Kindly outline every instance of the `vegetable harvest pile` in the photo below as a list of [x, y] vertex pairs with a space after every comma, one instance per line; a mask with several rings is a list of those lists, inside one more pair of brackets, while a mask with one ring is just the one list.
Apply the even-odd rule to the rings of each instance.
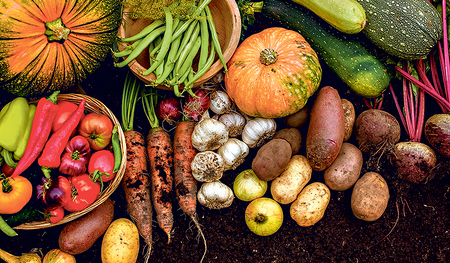
[[[450, 153], [450, 68], [448, 20], [450, 0], [394, 0], [392, 5], [380, 0], [236, 0], [242, 25], [241, 41], [228, 62], [224, 60], [216, 28], [208, 5], [217, 0], [188, 0], [178, 1], [140, 0], [106, 1], [107, 10], [100, 12], [97, 5], [67, 0], [63, 7], [48, 0], [38, 0], [36, 9], [27, 9], [27, 3], [18, 4], [31, 17], [59, 22], [63, 33], [70, 35], [56, 41], [48, 39], [52, 47], [69, 50], [73, 43], [91, 41], [93, 45], [79, 45], [71, 51], [41, 63], [70, 64], [63, 76], [55, 76], [53, 84], [47, 82], [48, 72], [40, 72], [46, 87], [38, 91], [37, 86], [14, 86], [26, 79], [12, 76], [18, 66], [7, 60], [14, 51], [0, 52], [0, 66], [9, 72], [0, 79], [0, 239], [0, 258], [7, 262], [119, 262], [284, 262], [367, 261], [421, 261], [444, 262], [450, 258], [450, 250], [444, 245], [448, 239], [450, 184], [448, 173]], [[117, 35], [118, 25], [124, 14], [134, 19], [148, 19], [149, 25], [136, 35], [124, 38]], [[149, 52], [149, 68], [143, 72], [131, 72], [132, 63], [144, 50]], [[200, 86], [193, 85], [218, 60], [223, 69]], [[18, 18], [11, 0], [4, 0], [0, 14], [13, 20]], [[88, 24], [99, 19], [109, 20], [102, 33], [90, 32]], [[101, 66], [90, 78], [75, 69], [84, 64], [90, 73], [99, 59]], [[66, 60], [67, 54], [85, 54], [96, 62]], [[108, 57], [91, 57], [98, 45], [108, 47]], [[114, 117], [94, 108], [92, 96], [101, 101]], [[74, 23], [69, 22], [71, 8], [86, 17]], [[154, 82], [144, 84], [139, 75], [155, 74]], [[101, 40], [84, 38], [82, 34], [105, 34]], [[42, 23], [46, 38], [51, 34], [48, 23]], [[31, 230], [23, 226], [40, 221], [41, 225]], [[8, 47], [9, 38], [2, 37], [0, 46]], [[104, 39], [113, 32], [115, 42]], [[76, 27], [81, 24], [86, 27], [84, 32]], [[24, 28], [22, 35], [29, 35], [29, 29]]]

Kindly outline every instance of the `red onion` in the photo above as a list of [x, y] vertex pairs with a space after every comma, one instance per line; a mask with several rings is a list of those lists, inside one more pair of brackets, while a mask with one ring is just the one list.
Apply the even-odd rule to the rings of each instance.
[[189, 94], [185, 102], [183, 109], [183, 113], [184, 115], [193, 119], [198, 122], [200, 116], [207, 110], [209, 109], [210, 104], [210, 100], [208, 92], [205, 90], [200, 88], [196, 90], [195, 89], [194, 94], [199, 97], [197, 98], [193, 97]]
[[170, 125], [174, 125], [177, 120], [181, 117], [180, 104], [178, 100], [176, 98], [172, 97], [166, 97], [159, 102], [156, 107], [156, 114], [158, 119], [168, 122]]

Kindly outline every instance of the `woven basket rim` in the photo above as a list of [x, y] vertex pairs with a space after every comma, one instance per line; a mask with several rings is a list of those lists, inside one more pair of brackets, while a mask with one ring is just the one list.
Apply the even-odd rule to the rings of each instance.
[[[118, 125], [118, 133], [122, 156], [121, 165], [112, 181], [107, 182], [107, 186], [100, 197], [93, 203], [82, 211], [75, 212], [65, 215], [63, 219], [56, 223], [50, 223], [44, 220], [40, 221], [34, 221], [26, 223], [13, 227], [14, 229], [23, 230], [30, 230], [47, 228], [67, 223], [85, 215], [104, 202], [117, 188], [120, 184], [124, 174], [126, 166], [126, 146], [124, 133], [119, 121], [109, 108], [97, 99], [84, 94], [70, 93], [65, 94], [58, 94], [56, 99], [63, 101], [69, 101], [78, 104], [86, 97], [85, 111], [101, 113], [106, 115], [110, 118], [114, 125]], [[29, 102], [33, 104], [36, 104], [38, 100]]]

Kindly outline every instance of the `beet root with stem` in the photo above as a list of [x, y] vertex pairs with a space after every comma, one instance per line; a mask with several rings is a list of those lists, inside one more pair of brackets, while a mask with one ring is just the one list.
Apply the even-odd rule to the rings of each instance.
[[420, 142], [410, 142], [400, 142], [394, 145], [392, 150], [391, 161], [397, 169], [398, 176], [402, 179], [415, 184], [424, 183], [433, 178], [433, 169], [435, 166], [438, 158], [432, 148], [425, 144]]
[[426, 139], [431, 146], [441, 155], [446, 158], [450, 158], [450, 114], [435, 114], [428, 119], [425, 124], [424, 129], [424, 134]]

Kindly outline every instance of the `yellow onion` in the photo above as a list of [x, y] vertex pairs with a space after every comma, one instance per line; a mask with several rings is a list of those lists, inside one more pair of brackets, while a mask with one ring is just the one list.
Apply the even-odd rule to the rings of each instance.
[[243, 171], [236, 177], [233, 185], [233, 189], [235, 196], [239, 199], [243, 201], [251, 201], [257, 198], [261, 197], [266, 193], [268, 186], [267, 182], [259, 179], [252, 169], [248, 169]]
[[10, 263], [41, 263], [41, 257], [39, 254], [39, 250], [35, 249], [28, 253], [24, 253], [20, 256], [16, 256], [5, 251], [0, 249], [0, 259], [3, 259], [5, 262]]
[[59, 249], [52, 249], [46, 254], [43, 260], [43, 263], [76, 263], [76, 260], [74, 256], [63, 251]]

